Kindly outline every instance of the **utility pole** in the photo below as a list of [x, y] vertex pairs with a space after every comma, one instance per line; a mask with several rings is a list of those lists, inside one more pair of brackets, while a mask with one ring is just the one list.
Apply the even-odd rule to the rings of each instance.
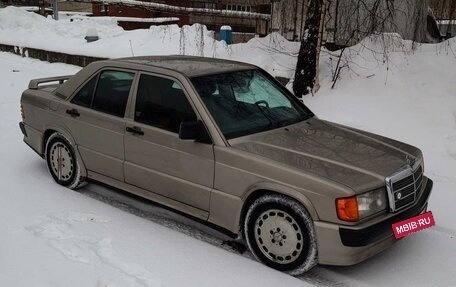
[[39, 13], [40, 15], [45, 16], [45, 9], [46, 3], [45, 5], [45, 0], [41, 0], [43, 1], [38, 1]]
[[58, 14], [58, 0], [52, 0], [53, 2], [53, 16], [54, 20], [58, 20], [59, 19]]

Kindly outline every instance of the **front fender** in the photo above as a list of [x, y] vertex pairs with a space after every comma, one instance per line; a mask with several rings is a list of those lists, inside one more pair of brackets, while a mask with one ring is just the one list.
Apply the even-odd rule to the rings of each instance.
[[291, 187], [286, 186], [278, 183], [270, 182], [264, 182], [256, 183], [249, 188], [242, 197], [242, 201], [245, 203], [249, 203], [249, 198], [257, 192], [260, 191], [268, 191], [277, 193], [282, 194], [294, 199], [302, 204], [306, 209], [309, 213], [313, 220], [320, 220], [314, 206], [308, 198], [301, 192]]

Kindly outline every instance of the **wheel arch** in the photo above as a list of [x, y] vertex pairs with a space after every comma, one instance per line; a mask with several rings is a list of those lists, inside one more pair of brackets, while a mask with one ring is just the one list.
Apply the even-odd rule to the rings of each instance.
[[271, 194], [276, 194], [283, 195], [301, 204], [307, 211], [313, 220], [318, 220], [318, 215], [310, 200], [303, 194], [291, 188], [279, 185], [273, 184], [275, 185], [262, 185], [256, 186], [251, 189], [244, 195], [243, 204], [241, 211], [240, 220], [239, 224], [241, 233], [242, 235], [244, 231], [243, 228], [246, 215], [249, 208], [255, 200], [266, 195]]
[[46, 143], [48, 139], [51, 135], [55, 133], [59, 133], [61, 134], [75, 147], [76, 143], [70, 132], [65, 128], [60, 126], [56, 126], [52, 125], [53, 126], [47, 126], [44, 131], [43, 133], [42, 146], [42, 151], [43, 155], [45, 153]]
[[81, 166], [81, 172], [84, 177], [88, 176], [87, 175], [87, 170], [86, 170], [84, 162], [79, 152], [76, 142], [69, 132], [64, 128], [56, 126], [51, 126], [46, 128], [43, 134], [42, 145], [42, 151], [41, 151], [43, 158], [45, 158], [46, 148], [46, 144], [49, 138], [52, 134], [57, 133], [61, 134], [69, 141], [73, 148], [75, 154], [78, 159]]

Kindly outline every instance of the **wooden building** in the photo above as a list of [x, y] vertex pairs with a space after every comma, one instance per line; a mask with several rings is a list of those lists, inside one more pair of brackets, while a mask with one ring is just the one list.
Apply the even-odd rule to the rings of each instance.
[[111, 0], [106, 2], [95, 0], [92, 5], [92, 12], [94, 16], [128, 17], [147, 18], [178, 18], [177, 24], [180, 26], [199, 23], [207, 26], [208, 30], [212, 30], [218, 33], [221, 26], [228, 25], [232, 27], [233, 35], [233, 42], [245, 42], [256, 35], [263, 36], [269, 34], [270, 9], [271, 5], [270, 0], [249, 0], [245, 1], [239, 0], [195, 0], [191, 1], [179, 0], [167, 0], [150, 2], [144, 1], [121, 1]]

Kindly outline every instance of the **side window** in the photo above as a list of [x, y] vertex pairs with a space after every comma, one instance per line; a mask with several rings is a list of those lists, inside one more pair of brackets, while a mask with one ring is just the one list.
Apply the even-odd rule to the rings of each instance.
[[98, 83], [92, 105], [93, 109], [113, 115], [123, 117], [124, 115], [129, 93], [134, 77], [134, 73], [121, 71], [105, 70], [100, 74]]
[[95, 87], [97, 80], [98, 76], [94, 76], [91, 80], [84, 85], [73, 98], [71, 101], [72, 103], [85, 107], [90, 107]]
[[137, 93], [135, 109], [135, 121], [143, 123], [173, 132], [178, 133], [181, 122], [188, 121], [196, 121], [196, 116], [182, 89], [181, 85], [177, 82], [169, 79], [146, 75], [141, 75]]

